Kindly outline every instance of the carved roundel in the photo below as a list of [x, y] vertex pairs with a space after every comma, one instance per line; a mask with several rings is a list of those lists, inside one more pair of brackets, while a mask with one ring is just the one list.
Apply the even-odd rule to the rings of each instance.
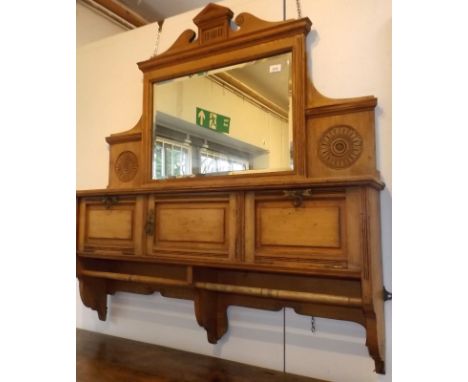
[[120, 181], [125, 182], [131, 181], [135, 177], [137, 173], [138, 167], [138, 158], [133, 152], [129, 151], [123, 151], [118, 157], [115, 163], [115, 171]]
[[349, 126], [342, 125], [336, 126], [330, 128], [323, 133], [319, 141], [318, 152], [319, 157], [323, 163], [329, 167], [339, 169], [346, 168], [352, 165], [358, 159], [362, 152], [363, 142], [361, 135], [353, 128]]

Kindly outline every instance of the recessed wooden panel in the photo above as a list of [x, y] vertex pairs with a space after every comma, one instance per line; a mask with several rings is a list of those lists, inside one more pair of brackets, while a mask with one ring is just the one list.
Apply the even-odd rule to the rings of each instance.
[[306, 131], [308, 150], [308, 174], [312, 177], [336, 177], [364, 175], [373, 176], [378, 176], [375, 166], [375, 143], [374, 120], [374, 110], [347, 114], [316, 116], [308, 118]]
[[[332, 193], [328, 194], [320, 193], [301, 196], [299, 204], [294, 198], [283, 193], [248, 193], [246, 198], [245, 243], [245, 258], [247, 262], [299, 268], [318, 267], [347, 268], [347, 214], [346, 195], [342, 193]], [[298, 190], [296, 195], [301, 195], [304, 191]]]
[[[141, 143], [141, 138], [135, 134], [117, 134], [117, 136], [107, 139], [110, 144], [109, 177], [109, 187], [114, 188], [126, 188], [133, 187], [141, 183]], [[138, 128], [140, 122], [137, 125]]]
[[334, 206], [324, 207], [320, 206], [308, 205], [303, 208], [299, 208], [270, 205], [258, 206], [258, 215], [259, 245], [272, 245], [306, 247], [327, 247], [340, 248], [340, 211], [338, 207]]
[[88, 238], [99, 239], [97, 238], [108, 239], [114, 239], [129, 240], [132, 238], [133, 228], [132, 224], [133, 216], [133, 211], [129, 210], [92, 209], [88, 211], [88, 230], [87, 234]]
[[224, 243], [225, 239], [225, 208], [214, 208], [199, 206], [198, 208], [188, 205], [189, 206], [169, 207], [162, 206], [157, 212], [158, 224], [158, 238], [160, 241], [189, 242]]
[[140, 254], [142, 251], [141, 240], [143, 220], [143, 197], [120, 197], [106, 201], [98, 198], [82, 199], [80, 207], [80, 219], [78, 245], [79, 251], [92, 252], [102, 254]]
[[236, 196], [224, 194], [220, 196], [204, 196], [185, 198], [172, 198], [167, 196], [151, 197], [149, 205], [149, 214], [154, 214], [154, 232], [148, 236], [148, 254], [160, 257], [195, 258], [218, 259], [226, 258], [234, 259], [236, 250], [237, 225]]

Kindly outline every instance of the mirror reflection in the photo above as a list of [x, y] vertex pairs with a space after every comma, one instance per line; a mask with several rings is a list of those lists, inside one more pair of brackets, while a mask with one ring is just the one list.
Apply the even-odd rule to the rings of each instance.
[[293, 166], [292, 154], [291, 89], [291, 52], [179, 78], [154, 84], [153, 127], [153, 163], [152, 176], [154, 180], [176, 177], [235, 174], [239, 173], [292, 170]]

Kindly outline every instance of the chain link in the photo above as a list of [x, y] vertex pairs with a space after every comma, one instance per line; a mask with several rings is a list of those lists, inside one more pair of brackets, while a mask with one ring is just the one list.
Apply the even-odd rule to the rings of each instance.
[[157, 30], [155, 46], [154, 52], [152, 56], [152, 57], [156, 56], [158, 51], [160, 39], [161, 31], [161, 27], [159, 23], [159, 22], [156, 23], [157, 27]]
[[302, 18], [302, 16], [301, 5], [300, 0], [296, 0], [297, 12], [298, 19]]
[[311, 329], [312, 333], [315, 333], [316, 332], [316, 328], [315, 317], [311, 317]]

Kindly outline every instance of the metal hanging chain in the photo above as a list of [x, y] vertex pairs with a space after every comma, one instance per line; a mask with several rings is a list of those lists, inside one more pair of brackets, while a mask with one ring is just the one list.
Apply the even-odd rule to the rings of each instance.
[[300, 0], [296, 0], [297, 11], [297, 15], [298, 19], [302, 18], [302, 16], [301, 5]]
[[283, 373], [286, 373], [286, 311], [284, 306], [283, 311]]
[[315, 317], [311, 317], [311, 329], [312, 333], [315, 333], [316, 331], [316, 326]]
[[162, 22], [157, 22], [157, 30], [155, 46], [154, 52], [152, 56], [152, 57], [156, 56], [158, 51], [160, 39], [161, 32], [162, 26]]

